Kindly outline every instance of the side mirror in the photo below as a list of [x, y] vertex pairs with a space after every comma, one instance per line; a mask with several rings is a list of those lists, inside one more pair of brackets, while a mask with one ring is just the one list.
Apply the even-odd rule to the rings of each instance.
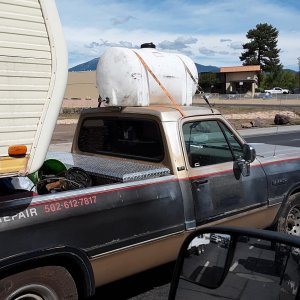
[[282, 233], [263, 230], [227, 227], [222, 226], [200, 229], [190, 234], [183, 243], [177, 260], [169, 294], [169, 300], [210, 299], [253, 299], [257, 300], [280, 299], [299, 299], [300, 295], [299, 289], [300, 279], [300, 238]]
[[243, 157], [242, 157], [235, 161], [235, 165], [234, 166], [235, 170], [237, 170], [245, 177], [250, 175], [250, 163], [254, 161], [256, 157], [256, 153], [255, 149], [251, 146], [247, 144], [244, 144], [243, 147]]
[[254, 161], [256, 157], [256, 152], [254, 148], [248, 144], [244, 144], [243, 147], [243, 157], [246, 162], [250, 163]]

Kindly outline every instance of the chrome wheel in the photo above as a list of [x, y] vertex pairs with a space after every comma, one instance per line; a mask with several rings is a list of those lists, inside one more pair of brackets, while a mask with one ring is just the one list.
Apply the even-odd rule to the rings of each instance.
[[8, 299], [9, 300], [55, 300], [59, 300], [56, 293], [50, 288], [47, 287], [47, 286], [35, 284], [30, 284], [32, 285], [27, 285], [15, 291]]
[[27, 294], [23, 295], [19, 297], [18, 297], [14, 300], [42, 300], [44, 299], [39, 296], [40, 295], [31, 294]]
[[300, 236], [300, 209], [298, 206], [294, 206], [289, 212], [286, 221], [286, 232], [291, 235], [293, 235]]
[[78, 295], [75, 282], [72, 276], [68, 271], [68, 270], [61, 266], [43, 266], [23, 271], [4, 278], [0, 280], [0, 299], [11, 300], [78, 300]]

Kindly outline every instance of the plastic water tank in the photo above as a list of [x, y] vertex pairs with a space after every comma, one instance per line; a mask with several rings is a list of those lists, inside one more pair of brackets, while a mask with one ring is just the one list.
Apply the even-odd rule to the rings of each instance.
[[107, 100], [109, 106], [145, 106], [157, 104], [171, 104], [171, 102], [165, 94], [162, 89], [149, 73], [134, 52], [135, 51], [139, 54], [158, 79], [179, 105], [192, 105], [192, 98], [196, 91], [197, 86], [194, 82], [186, 69], [185, 64], [198, 83], [198, 73], [195, 65], [193, 61], [185, 55], [161, 52], [154, 48], [130, 49], [117, 47], [113, 47], [107, 49], [99, 60], [96, 73], [98, 90], [101, 98]]

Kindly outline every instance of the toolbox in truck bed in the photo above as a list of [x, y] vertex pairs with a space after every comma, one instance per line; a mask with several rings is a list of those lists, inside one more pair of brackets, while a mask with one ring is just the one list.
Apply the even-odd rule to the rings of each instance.
[[170, 174], [170, 170], [162, 165], [144, 162], [140, 162], [129, 160], [104, 157], [90, 156], [85, 155], [68, 153], [58, 152], [48, 152], [46, 159], [56, 159], [64, 163], [67, 168], [73, 167], [77, 167], [81, 168], [90, 174], [99, 177], [106, 179], [112, 180], [118, 182], [127, 182], [146, 179], [149, 178], [165, 176]]

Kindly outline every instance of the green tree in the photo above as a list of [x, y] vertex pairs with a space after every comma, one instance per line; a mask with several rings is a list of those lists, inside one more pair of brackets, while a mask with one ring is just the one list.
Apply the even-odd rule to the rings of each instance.
[[264, 73], [261, 77], [261, 82], [260, 87], [263, 89], [269, 89], [275, 86], [280, 86], [278, 87], [286, 88], [291, 90], [295, 87], [297, 86], [297, 74], [293, 72], [284, 70], [277, 73], [275, 77], [272, 73]]
[[204, 91], [208, 91], [210, 92], [213, 86], [215, 86], [217, 81], [216, 80], [216, 73], [213, 73], [210, 72], [206, 73], [201, 73], [201, 76], [199, 78], [199, 84]]
[[244, 52], [240, 55], [240, 60], [243, 61], [243, 65], [260, 65], [263, 72], [271, 73], [273, 76], [277, 76], [278, 72], [279, 74], [282, 69], [279, 56], [280, 51], [277, 47], [278, 37], [279, 31], [271, 25], [265, 23], [256, 24], [256, 28], [248, 30], [246, 37], [251, 40], [243, 45]]

